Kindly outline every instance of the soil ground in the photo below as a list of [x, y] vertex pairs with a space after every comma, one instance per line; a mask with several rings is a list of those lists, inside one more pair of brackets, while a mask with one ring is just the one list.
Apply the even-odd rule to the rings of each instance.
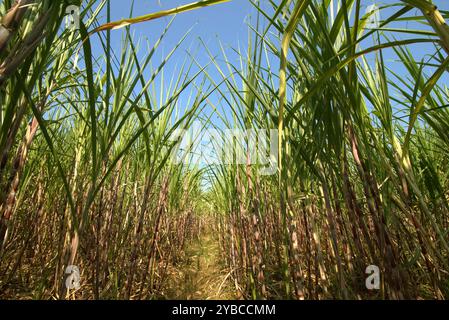
[[235, 290], [232, 285], [230, 275], [227, 269], [221, 263], [218, 241], [211, 233], [206, 233], [198, 240], [192, 243], [186, 250], [186, 256], [183, 262], [171, 271], [166, 298], [177, 300], [226, 300], [235, 299]]

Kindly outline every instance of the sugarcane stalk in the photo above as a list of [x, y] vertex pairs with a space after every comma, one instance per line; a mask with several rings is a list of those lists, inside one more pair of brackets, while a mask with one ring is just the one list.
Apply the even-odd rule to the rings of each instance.
[[402, 0], [406, 3], [421, 10], [428, 21], [436, 33], [441, 39], [440, 43], [442, 47], [443, 47], [447, 54], [449, 54], [449, 27], [441, 13], [436, 6], [429, 1], [425, 0]]
[[37, 47], [45, 37], [46, 33], [44, 31], [48, 21], [50, 17], [50, 12], [46, 12], [39, 17], [34, 26], [32, 30], [25, 38], [21, 43], [16, 46], [2, 63], [0, 66], [0, 88], [23, 62]]
[[34, 0], [15, 0], [14, 4], [9, 10], [3, 17], [1, 21], [0, 28], [0, 55], [8, 44], [13, 35], [16, 33], [20, 26], [24, 16], [30, 6], [30, 3]]

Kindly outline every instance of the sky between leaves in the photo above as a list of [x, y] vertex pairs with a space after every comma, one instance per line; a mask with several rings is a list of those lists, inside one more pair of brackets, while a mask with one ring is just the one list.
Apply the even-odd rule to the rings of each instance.
[[[237, 56], [232, 54], [231, 48], [241, 48], [242, 52], [246, 50], [248, 39], [248, 22], [255, 21], [256, 11], [252, 6], [249, 0], [231, 0], [230, 2], [177, 15], [168, 33], [155, 56], [154, 67], [173, 48], [187, 31], [191, 29], [188, 37], [164, 69], [166, 80], [168, 83], [172, 75], [176, 73], [181, 64], [187, 56], [187, 51], [192, 53], [201, 65], [209, 63], [210, 59], [204, 48], [200, 44], [199, 37], [203, 40], [212, 54], [220, 58], [220, 42], [228, 49], [227, 53], [232, 63], [238, 64]], [[111, 0], [112, 20], [117, 20], [128, 17], [141, 15], [193, 2], [193, 0]], [[151, 47], [172, 18], [163, 18], [163, 19], [146, 22], [131, 26], [131, 31], [135, 39], [147, 39]], [[392, 50], [385, 50], [384, 55], [387, 65], [399, 74], [405, 73], [405, 69], [397, 62]], [[121, 42], [124, 33], [124, 29], [111, 31], [114, 51], [119, 55]], [[434, 52], [434, 48], [430, 45], [420, 45], [410, 46], [420, 60], [424, 54]], [[377, 1], [373, 0], [362, 0], [362, 10], [374, 3], [380, 7], [399, 2], [394, 0]], [[449, 0], [434, 0], [433, 2], [442, 10], [449, 10]], [[218, 82], [221, 77], [212, 65], [208, 70], [211, 76], [216, 77]], [[398, 9], [387, 9], [382, 12], [382, 18], [388, 16]], [[409, 24], [401, 24], [401, 27], [421, 28], [423, 27]], [[261, 0], [262, 5], [269, 6], [269, 0]], [[144, 55], [143, 45], [139, 54]], [[273, 69], [277, 71], [279, 66], [273, 65]], [[215, 97], [211, 97], [212, 101], [216, 101]], [[449, 77], [443, 77], [444, 82]], [[415, 10], [414, 14], [419, 14]]]

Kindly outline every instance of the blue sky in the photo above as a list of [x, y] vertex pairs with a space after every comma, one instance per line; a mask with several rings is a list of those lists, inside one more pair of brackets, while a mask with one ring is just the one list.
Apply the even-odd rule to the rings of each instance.
[[[210, 59], [205, 50], [200, 44], [200, 37], [214, 56], [220, 54], [220, 42], [231, 53], [231, 48], [236, 48], [240, 45], [246, 47], [248, 36], [247, 20], [255, 11], [249, 0], [234, 0], [229, 2], [180, 14], [176, 16], [167, 34], [156, 53], [152, 63], [156, 67], [165, 56], [179, 41], [186, 32], [191, 29], [188, 36], [169, 62], [163, 69], [168, 83], [172, 74], [177, 75], [180, 66], [188, 56], [187, 51], [195, 53], [195, 58], [199, 64], [204, 65], [209, 63]], [[133, 0], [111, 0], [111, 13], [113, 21], [129, 17], [132, 9], [133, 17], [183, 5], [195, 0], [135, 0], [133, 10], [132, 8]], [[168, 17], [157, 20], [142, 23], [131, 26], [131, 32], [136, 39], [147, 39], [150, 46], [156, 41], [172, 17]], [[124, 30], [112, 30], [112, 43], [117, 55], [120, 51], [120, 45]], [[219, 81], [219, 75], [212, 66], [208, 71]], [[214, 96], [210, 99], [216, 103], [218, 97]], [[180, 98], [187, 100], [188, 92]], [[140, 55], [144, 55], [145, 51], [141, 50]]]
[[[204, 39], [208, 42], [219, 36], [223, 42], [231, 44], [237, 44], [238, 39], [245, 39], [247, 34], [244, 21], [246, 16], [248, 16], [252, 10], [249, 1], [243, 0], [235, 0], [230, 2], [185, 13], [178, 15], [171, 29], [171, 33], [165, 42], [168, 46], [176, 44], [179, 39], [178, 37], [193, 26], [192, 35], [196, 37], [200, 37]], [[184, 0], [135, 0], [134, 7], [135, 15], [154, 12], [164, 9], [176, 7], [194, 1]], [[152, 37], [157, 37], [170, 18], [165, 18], [160, 20], [156, 20], [136, 25], [132, 27], [137, 36]], [[114, 20], [128, 17], [131, 9], [132, 0], [111, 0], [112, 16]]]
[[[212, 52], [216, 53], [219, 49], [218, 38], [225, 45], [231, 47], [237, 47], [239, 43], [246, 43], [248, 32], [245, 22], [246, 18], [254, 11], [249, 1], [245, 0], [234, 0], [229, 2], [184, 13], [177, 15], [161, 47], [167, 51], [176, 45], [181, 37], [190, 29], [192, 29], [187, 40], [182, 46], [179, 55], [185, 55], [185, 50], [192, 49], [199, 43], [196, 39], [200, 38], [206, 43]], [[192, 2], [194, 0], [134, 0], [134, 8], [135, 16], [175, 7]], [[137, 38], [148, 38], [150, 42], [156, 40], [172, 17], [168, 17], [159, 20], [155, 20], [131, 26], [132, 31]], [[128, 17], [131, 10], [132, 0], [111, 0], [112, 14], [112, 20], [117, 20]], [[121, 30], [113, 31], [114, 34], [113, 39], [119, 44]], [[204, 62], [204, 53], [197, 56]]]
[[[186, 40], [165, 68], [166, 74], [174, 74], [179, 66], [186, 57], [186, 51], [194, 52], [199, 45], [199, 37], [206, 43], [208, 48], [214, 55], [221, 56], [220, 52], [219, 41], [224, 45], [232, 60], [232, 48], [236, 48], [240, 45], [244, 52], [248, 39], [248, 31], [247, 22], [250, 17], [254, 17], [256, 12], [249, 0], [233, 0], [229, 2], [177, 15], [174, 22], [155, 57], [153, 65], [157, 65], [159, 60], [178, 43], [179, 39], [191, 28], [193, 28]], [[154, 12], [192, 2], [194, 0], [111, 0], [112, 20], [117, 20], [129, 17], [133, 1], [134, 3], [133, 16]], [[135, 38], [148, 39], [149, 44], [153, 44], [167, 24], [170, 18], [151, 21], [131, 26], [132, 32]], [[392, 50], [386, 50], [384, 53], [388, 66], [400, 74], [405, 72], [403, 66], [395, 61], [396, 57], [392, 54]], [[420, 45], [410, 46], [418, 59], [426, 54], [435, 52], [431, 45]], [[123, 34], [123, 29], [112, 31], [113, 44], [118, 54], [121, 38]], [[378, 6], [391, 4], [399, 2], [392, 0], [377, 1], [369, 0], [362, 0], [362, 10], [375, 2]], [[194, 56], [203, 65], [208, 63], [209, 59], [204, 48], [200, 48]], [[442, 10], [449, 10], [449, 0], [434, 0], [433, 2]], [[381, 12], [383, 19], [398, 9], [388, 9]], [[401, 27], [422, 29], [424, 27], [403, 23]], [[214, 68], [209, 68], [211, 75], [220, 78]], [[278, 69], [278, 65], [272, 65], [274, 70]], [[411, 14], [417, 14], [416, 10]]]
[[[183, 48], [187, 48], [193, 44], [196, 38], [202, 38], [214, 53], [218, 50], [218, 38], [224, 44], [235, 48], [239, 44], [246, 44], [248, 37], [248, 30], [246, 24], [247, 18], [256, 13], [249, 0], [231, 0], [230, 2], [217, 5], [196, 10], [178, 15], [175, 20], [168, 35], [164, 41], [163, 47], [169, 48], [173, 47], [187, 30], [192, 29], [189, 39]], [[192, 2], [195, 0], [111, 0], [112, 14], [112, 20], [116, 20], [129, 17], [131, 11], [131, 7], [134, 3], [134, 16], [166, 9]], [[159, 35], [166, 25], [170, 18], [159, 19], [131, 26], [132, 30], [136, 37], [148, 38], [151, 41], [157, 39]], [[374, 0], [362, 0], [362, 6], [365, 7], [374, 3], [380, 6], [400, 2], [393, 0], [376, 1]], [[447, 0], [432, 0], [441, 10], [449, 10], [449, 4]], [[119, 44], [121, 31], [113, 31], [113, 39]], [[393, 9], [383, 10], [383, 15], [392, 13]], [[263, 4], [269, 0], [261, 0]]]
[[[186, 51], [194, 52], [196, 58], [201, 65], [207, 64], [210, 60], [205, 49], [199, 46], [199, 37], [203, 40], [212, 54], [221, 57], [220, 42], [224, 45], [231, 61], [238, 65], [237, 57], [232, 55], [232, 48], [241, 47], [244, 53], [248, 42], [248, 19], [255, 19], [256, 13], [249, 0], [234, 0], [230, 2], [177, 15], [167, 35], [153, 60], [153, 66], [157, 66], [162, 57], [174, 47], [187, 30], [192, 29], [187, 39], [165, 67], [164, 72], [168, 75], [164, 81], [169, 82], [172, 74], [177, 75], [177, 69], [187, 56]], [[130, 30], [136, 39], [147, 39], [150, 46], [157, 40], [171, 18], [165, 18], [131, 26]], [[172, 8], [195, 0], [134, 0], [133, 16], [141, 15], [158, 11], [163, 9]], [[119, 20], [130, 16], [132, 0], [111, 0], [112, 20]], [[401, 75], [406, 75], [406, 71], [402, 64], [397, 62], [392, 50], [384, 50], [384, 57], [388, 67]], [[434, 50], [433, 46], [420, 44], [409, 47], [419, 60], [427, 54], [432, 54]], [[112, 41], [115, 53], [119, 55], [124, 29], [112, 31]], [[364, 13], [366, 7], [374, 3], [381, 6], [399, 2], [392, 0], [380, 1], [362, 0], [362, 9]], [[442, 10], [449, 10], [449, 0], [435, 0], [434, 3]], [[394, 24], [392, 27], [406, 27], [421, 30], [424, 26], [408, 23]], [[382, 10], [382, 20], [398, 10], [397, 8]], [[213, 66], [209, 70], [210, 75], [220, 82], [221, 77]], [[219, 101], [219, 92], [210, 97], [210, 101], [215, 104]], [[219, 127], [224, 126], [216, 116], [211, 119]], [[187, 93], [185, 97], [181, 97], [180, 104], [187, 104]], [[276, 60], [272, 67], [276, 73], [279, 67]], [[212, 109], [208, 107], [203, 115], [210, 114]], [[445, 76], [442, 81], [447, 82], [449, 77]], [[396, 34], [399, 39], [405, 35]], [[373, 55], [366, 57], [372, 61]], [[420, 14], [415, 10], [412, 15]], [[231, 112], [222, 110], [226, 114]]]

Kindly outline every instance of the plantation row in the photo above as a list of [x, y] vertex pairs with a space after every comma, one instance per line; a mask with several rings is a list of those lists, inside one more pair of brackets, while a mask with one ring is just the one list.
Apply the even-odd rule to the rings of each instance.
[[[163, 71], [188, 35], [179, 35], [180, 42], [160, 60], [159, 48], [170, 28], [171, 21], [156, 42], [143, 44], [131, 36], [133, 24], [224, 2], [220, 0], [209, 0], [118, 22], [112, 22], [110, 0], [82, 0], [79, 30], [64, 29], [64, 14], [71, 3], [60, 1], [4, 0], [0, 6], [0, 218], [0, 298], [67, 299], [159, 299], [169, 297], [172, 270], [184, 264], [187, 248], [206, 234], [219, 242], [223, 267], [236, 298], [253, 299], [449, 299], [449, 165], [447, 159], [449, 143], [448, 89], [445, 85], [449, 62], [449, 41], [448, 12], [437, 8], [428, 0], [407, 0], [380, 8], [380, 25], [367, 27], [376, 12], [365, 12], [366, 0], [252, 2], [257, 20], [251, 27], [247, 50], [232, 50], [241, 60], [234, 64], [224, 48], [219, 59], [204, 46], [200, 53], [211, 59], [207, 67], [200, 66], [194, 57], [187, 55], [176, 71], [168, 75]], [[275, 174], [265, 175], [266, 165], [250, 163], [250, 138], [242, 141], [248, 164], [202, 165], [188, 157], [177, 163], [171, 160], [179, 145], [172, 138], [178, 130], [188, 130], [195, 121], [224, 134], [218, 146], [225, 144], [227, 129], [277, 130]], [[366, 269], [373, 265], [381, 271], [379, 289], [368, 290]], [[121, 51], [112, 50], [111, 31], [124, 26]], [[204, 115], [212, 109], [219, 121]], [[74, 265], [80, 276], [73, 281]], [[387, 62], [394, 57], [394, 68]]]
[[[279, 175], [268, 178], [260, 175], [259, 168], [253, 166], [222, 168], [212, 176], [221, 183], [214, 184], [214, 197], [217, 205], [220, 241], [234, 276], [236, 286], [246, 298], [349, 299], [405, 299], [428, 298], [447, 299], [449, 295], [448, 260], [448, 134], [449, 114], [447, 110], [448, 90], [438, 81], [448, 67], [448, 28], [439, 12], [427, 1], [405, 1], [409, 6], [400, 6], [381, 23], [385, 37], [375, 29], [364, 29], [369, 17], [362, 17], [361, 1], [347, 1], [333, 16], [327, 2], [297, 1], [285, 27], [282, 19], [271, 18], [267, 29], [256, 28], [254, 46], [241, 57], [245, 70], [229, 64], [230, 70], [236, 70], [240, 81], [224, 79], [231, 96], [226, 97], [241, 127], [278, 128], [280, 133], [279, 150]], [[406, 31], [414, 36], [426, 34], [431, 37], [390, 41], [389, 24], [398, 21], [410, 12], [413, 6], [420, 9], [424, 16], [413, 16], [407, 20], [427, 21], [434, 29]], [[427, 41], [438, 42], [432, 49], [431, 58], [419, 61], [409, 47], [418, 48]], [[366, 271], [374, 267], [380, 270], [379, 290], [368, 290]], [[389, 49], [398, 61], [394, 70], [386, 66], [384, 56]], [[280, 79], [269, 55], [274, 55], [281, 66]], [[278, 39], [267, 37], [268, 30], [280, 35]], [[406, 70], [406, 75], [394, 73], [402, 67]]]

